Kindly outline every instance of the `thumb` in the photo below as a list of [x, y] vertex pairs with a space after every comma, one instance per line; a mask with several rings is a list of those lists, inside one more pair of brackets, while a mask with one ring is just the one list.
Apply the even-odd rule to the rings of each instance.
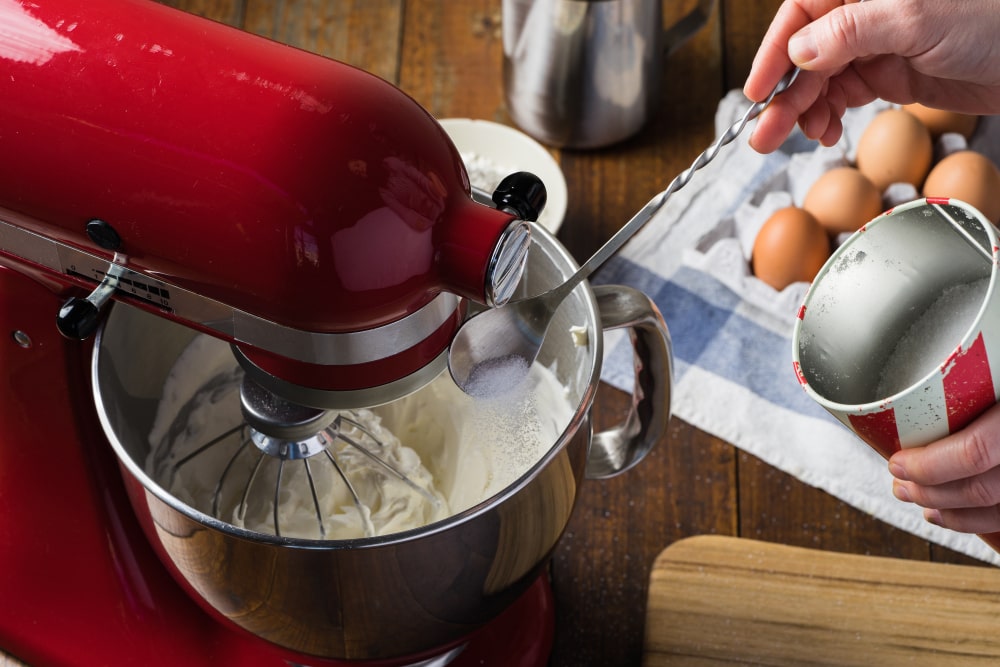
[[892, 26], [895, 12], [886, 11], [884, 3], [868, 2], [843, 5], [820, 17], [791, 36], [788, 43], [788, 54], [793, 63], [803, 69], [825, 71], [840, 69], [856, 59], [878, 54], [893, 52], [893, 38], [900, 28]]

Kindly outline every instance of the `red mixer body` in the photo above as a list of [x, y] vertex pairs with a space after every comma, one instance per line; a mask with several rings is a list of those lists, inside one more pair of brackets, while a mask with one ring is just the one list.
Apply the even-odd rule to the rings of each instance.
[[[419, 310], [444, 291], [483, 302], [486, 273], [495, 244], [514, 216], [473, 202], [461, 158], [438, 123], [405, 93], [364, 71], [145, 0], [0, 0], [0, 214], [19, 227], [112, 261], [116, 254], [94, 243], [84, 231], [89, 220], [103, 220], [118, 234], [127, 268], [291, 329], [322, 333], [359, 332], [395, 322]], [[421, 367], [445, 348], [461, 317], [444, 318], [422, 343], [337, 372], [302, 371], [261, 349], [251, 350], [269, 370], [292, 382], [324, 382], [337, 391], [395, 379]], [[141, 304], [197, 327], [204, 324], [174, 306], [169, 290], [143, 284], [132, 291]], [[60, 277], [90, 290], [101, 276], [78, 275], [68, 266]]]
[[[213, 620], [176, 585], [147, 542], [130, 508], [114, 457], [98, 423], [90, 383], [91, 342], [69, 341], [56, 331], [56, 315], [66, 296], [90, 293], [103, 274], [45, 254], [75, 253], [123, 265], [140, 277], [115, 297], [240, 344], [238, 332], [221, 332], [184, 311], [160, 282], [225, 304], [278, 327], [324, 334], [367, 331], [409, 317], [444, 292], [481, 300], [488, 256], [513, 215], [473, 203], [460, 157], [437, 123], [401, 92], [365, 72], [143, 0], [0, 0], [0, 430], [0, 649], [33, 665], [334, 665], [328, 661], [293, 654]], [[542, 579], [501, 617], [460, 643], [467, 647], [453, 664], [543, 665], [551, 643], [551, 591]], [[459, 316], [451, 313], [424, 342], [333, 376], [333, 388], [350, 388], [408, 373], [445, 349]], [[94, 218], [105, 221], [122, 241], [112, 250], [84, 232]], [[301, 365], [261, 352], [277, 374]], [[405, 664], [428, 656], [409, 656], [375, 665]]]

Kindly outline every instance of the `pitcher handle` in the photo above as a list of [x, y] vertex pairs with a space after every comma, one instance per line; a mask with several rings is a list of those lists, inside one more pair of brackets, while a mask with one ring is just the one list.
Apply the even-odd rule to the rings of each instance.
[[674, 52], [707, 23], [716, 5], [716, 0], [699, 0], [695, 8], [671, 27], [664, 32], [664, 50], [668, 56]]
[[671, 414], [672, 366], [672, 348], [668, 329], [657, 307], [647, 295], [633, 288], [620, 285], [602, 285], [593, 288], [604, 330], [627, 328], [632, 347], [635, 376], [629, 413], [621, 423], [607, 430], [593, 435], [585, 476], [590, 479], [604, 479], [624, 472], [640, 462], [666, 431]]

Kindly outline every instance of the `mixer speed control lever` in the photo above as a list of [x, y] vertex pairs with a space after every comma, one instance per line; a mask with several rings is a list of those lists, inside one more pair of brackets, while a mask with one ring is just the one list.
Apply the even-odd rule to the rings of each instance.
[[82, 340], [90, 337], [97, 329], [100, 319], [101, 310], [114, 293], [119, 283], [119, 279], [124, 271], [124, 265], [113, 262], [99, 285], [86, 298], [70, 297], [61, 307], [57, 316], [57, 326], [61, 334], [69, 339]]

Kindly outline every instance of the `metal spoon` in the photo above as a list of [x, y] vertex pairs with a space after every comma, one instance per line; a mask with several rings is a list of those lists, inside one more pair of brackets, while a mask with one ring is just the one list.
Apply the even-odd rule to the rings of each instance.
[[449, 370], [456, 384], [466, 393], [478, 397], [487, 397], [513, 388], [525, 377], [536, 358], [555, 312], [571, 291], [624, 245], [665, 203], [670, 196], [689, 182], [694, 173], [715, 158], [722, 147], [735, 139], [750, 121], [757, 117], [776, 96], [792, 85], [801, 70], [797, 67], [783, 77], [765, 100], [754, 104], [683, 171], [669, 185], [666, 189], [651, 200], [570, 277], [562, 284], [542, 294], [510, 302], [502, 306], [481, 312], [468, 319], [457, 332], [450, 347], [448, 362]]

